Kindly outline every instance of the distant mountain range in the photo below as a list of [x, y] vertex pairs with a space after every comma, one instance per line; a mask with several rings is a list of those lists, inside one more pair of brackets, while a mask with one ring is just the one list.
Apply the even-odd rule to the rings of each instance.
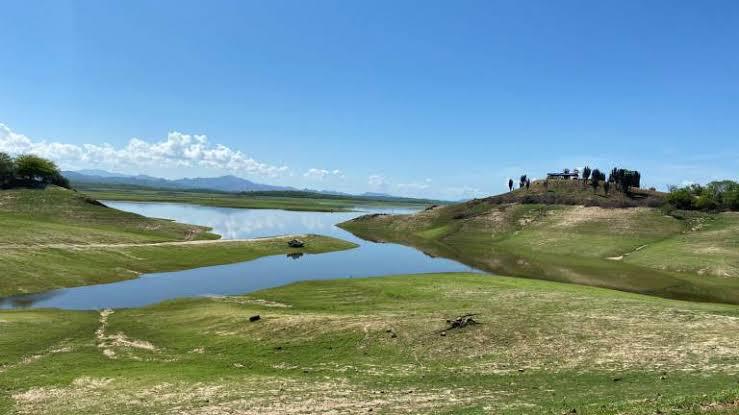
[[203, 189], [230, 192], [273, 191], [298, 190], [292, 187], [267, 185], [253, 182], [245, 179], [230, 175], [208, 178], [187, 178], [172, 180], [144, 175], [129, 175], [109, 172], [101, 170], [82, 170], [78, 171], [65, 171], [61, 173], [73, 183], [80, 184], [101, 184], [134, 186], [171, 189]]
[[[356, 196], [348, 193], [328, 190], [299, 189], [287, 186], [277, 186], [258, 183], [231, 175], [207, 178], [186, 178], [173, 180], [143, 175], [131, 175], [111, 172], [95, 169], [74, 171], [65, 171], [61, 173], [75, 185], [108, 185], [144, 187], [164, 189], [193, 190], [192, 189], [212, 190], [226, 192], [288, 191], [306, 191], [329, 195]], [[390, 194], [366, 192], [357, 196], [388, 198], [393, 198]]]

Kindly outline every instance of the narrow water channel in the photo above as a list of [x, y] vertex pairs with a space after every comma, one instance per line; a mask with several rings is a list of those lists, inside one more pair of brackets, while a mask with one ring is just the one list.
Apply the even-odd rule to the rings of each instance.
[[180, 297], [241, 294], [302, 280], [345, 278], [417, 273], [476, 271], [468, 266], [448, 259], [430, 257], [410, 247], [364, 241], [334, 225], [366, 213], [412, 213], [408, 210], [366, 209], [362, 211], [338, 213], [235, 209], [172, 203], [107, 202], [107, 206], [152, 217], [172, 219], [179, 222], [208, 226], [225, 239], [233, 239], [311, 233], [332, 236], [357, 243], [359, 247], [352, 250], [291, 258], [283, 255], [262, 258], [252, 261], [172, 272], [145, 274], [136, 279], [111, 283], [61, 289], [40, 293], [0, 298], [0, 309], [32, 308], [92, 309], [138, 307]]

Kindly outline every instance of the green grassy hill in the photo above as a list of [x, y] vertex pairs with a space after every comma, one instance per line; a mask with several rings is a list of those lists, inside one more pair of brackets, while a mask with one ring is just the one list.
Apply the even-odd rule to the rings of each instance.
[[[43, 190], [18, 189], [0, 191], [0, 261], [2, 268], [0, 279], [0, 296], [36, 292], [65, 287], [101, 283], [133, 278], [145, 273], [169, 271], [250, 260], [262, 256], [291, 252], [284, 238], [256, 241], [224, 241], [210, 244], [150, 245], [155, 243], [212, 240], [220, 238], [203, 227], [147, 217], [110, 208], [80, 193], [56, 187]], [[309, 236], [305, 253], [315, 253], [352, 248], [354, 244], [322, 236]]]
[[[739, 309], [736, 305], [679, 301], [574, 284], [464, 273], [301, 282], [240, 296], [180, 299], [142, 308], [94, 311], [34, 310], [0, 311], [0, 413], [66, 415], [111, 413], [122, 414], [380, 413], [389, 414], [635, 414], [735, 414], [739, 404]], [[732, 214], [668, 217], [653, 208], [607, 209], [592, 207], [534, 204], [504, 204], [481, 200], [452, 206], [432, 208], [413, 216], [369, 216], [343, 225], [379, 238], [413, 244], [434, 255], [447, 255], [478, 266], [541, 274], [548, 278], [605, 286], [627, 284], [648, 293], [730, 301], [736, 298], [736, 245], [739, 216]], [[35, 280], [48, 286], [94, 282], [91, 274], [84, 281], [57, 277], [55, 271], [70, 278], [91, 267], [94, 274], [117, 278], [104, 270], [195, 266], [200, 257], [219, 262], [278, 253], [286, 249], [285, 240], [197, 245], [96, 247], [93, 241], [108, 241], [114, 234], [85, 240], [49, 233], [53, 248], [25, 235], [0, 252], [4, 273], [0, 278], [4, 290], [24, 290]], [[2, 221], [22, 216], [43, 226], [65, 226], [50, 207], [31, 206], [40, 199], [86, 211], [60, 213], [69, 223], [114, 232], [116, 218], [129, 221], [116, 232], [139, 234], [142, 224], [155, 220], [111, 212], [76, 194], [51, 190], [0, 194], [5, 202]], [[307, 245], [316, 252], [351, 248], [352, 244], [315, 235]], [[447, 319], [473, 312], [479, 324], [450, 330]], [[8, 267], [10, 251], [25, 263]], [[182, 239], [189, 233], [174, 228], [165, 231]], [[19, 277], [19, 269], [42, 271]]]
[[597, 189], [592, 189], [591, 182], [587, 183], [581, 180], [534, 180], [529, 189], [516, 189], [510, 192], [481, 199], [490, 204], [507, 204], [511, 203], [576, 205], [608, 207], [657, 207], [663, 205], [666, 194], [655, 190], [634, 188], [630, 190], [628, 194], [621, 191], [614, 185], [610, 186], [609, 193], [605, 192], [602, 182]]
[[0, 235], [0, 244], [96, 243], [117, 242], [155, 242], [202, 239], [218, 239], [217, 235], [209, 233], [207, 228], [193, 225], [181, 224], [167, 220], [148, 218], [143, 216], [106, 207], [84, 194], [53, 186], [45, 190], [33, 189], [0, 190], [0, 225], [4, 230]]
[[[563, 189], [546, 189], [518, 190], [509, 194], [426, 210], [414, 215], [369, 215], [341, 224], [341, 227], [367, 239], [400, 243], [417, 247], [432, 255], [452, 258], [479, 268], [501, 274], [563, 281], [684, 299], [739, 303], [739, 213], [705, 214], [693, 213], [679, 218], [666, 215], [659, 209], [646, 207], [624, 208], [610, 208], [574, 205], [575, 201], [586, 202], [592, 195], [592, 190], [573, 187], [574, 183], [567, 183]], [[609, 196], [631, 204], [648, 203], [649, 198], [659, 198], [657, 193], [633, 200], [619, 193]], [[566, 200], [573, 201], [572, 205], [540, 203], [545, 200], [560, 202]]]
[[[63, 415], [102, 414], [306, 414], [310, 413], [455, 414], [582, 414], [586, 415], [735, 414], [739, 390], [739, 309], [730, 305], [691, 303], [568, 284], [471, 274], [443, 274], [303, 282], [241, 296], [179, 300], [140, 309], [93, 312], [72, 312], [45, 310], [0, 312], [0, 413]], [[446, 331], [446, 319], [473, 312], [480, 324]], [[261, 314], [262, 320], [250, 324], [249, 316]]]

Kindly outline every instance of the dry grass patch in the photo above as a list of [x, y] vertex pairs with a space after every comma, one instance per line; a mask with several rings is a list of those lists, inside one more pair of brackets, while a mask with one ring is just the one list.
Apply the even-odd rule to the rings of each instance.
[[391, 414], [429, 413], [462, 405], [486, 402], [492, 405], [503, 392], [484, 390], [471, 390], [459, 388], [429, 389], [369, 389], [340, 378], [329, 381], [304, 381], [291, 379], [253, 378], [215, 384], [207, 383], [184, 384], [180, 383], [162, 383], [149, 386], [132, 384], [117, 380], [83, 377], [75, 380], [66, 387], [33, 388], [13, 395], [18, 414], [36, 414], [59, 415], [63, 414], [136, 413], [198, 415], [233, 414], [253, 415], [262, 414], [354, 414], [372, 411]]

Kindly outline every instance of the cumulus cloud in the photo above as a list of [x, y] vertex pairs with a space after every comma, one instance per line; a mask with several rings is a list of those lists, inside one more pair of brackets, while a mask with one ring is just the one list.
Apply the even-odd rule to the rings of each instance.
[[385, 190], [387, 187], [387, 183], [384, 176], [377, 174], [373, 174], [368, 177], [368, 185], [374, 190]]
[[133, 138], [123, 147], [117, 148], [108, 144], [83, 144], [79, 145], [44, 141], [35, 141], [24, 135], [15, 132], [0, 122], [0, 150], [12, 154], [31, 153], [54, 160], [62, 165], [81, 166], [129, 167], [133, 166], [144, 167], [150, 166], [163, 167], [169, 166], [188, 167], [200, 167], [225, 170], [242, 174], [251, 174], [272, 177], [280, 176], [288, 171], [287, 166], [275, 166], [259, 162], [239, 151], [220, 144], [211, 144], [206, 135], [194, 135], [171, 131], [164, 140], [155, 142]]
[[311, 168], [303, 174], [304, 177], [315, 180], [323, 180], [330, 177], [342, 179], [345, 177], [342, 172], [342, 171], [337, 169], [331, 170]]

